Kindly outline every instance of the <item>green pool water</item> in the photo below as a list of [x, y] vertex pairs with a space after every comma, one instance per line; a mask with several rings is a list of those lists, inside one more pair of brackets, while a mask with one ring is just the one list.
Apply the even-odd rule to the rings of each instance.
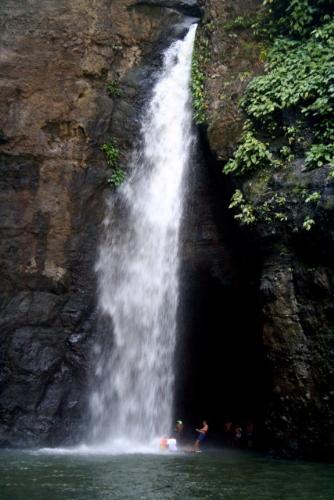
[[201, 454], [159, 455], [103, 455], [44, 453], [31, 451], [4, 450], [0, 452], [0, 500], [95, 500], [124, 499], [151, 500], [166, 499], [185, 500], [189, 499], [266, 500], [282, 499], [287, 500], [334, 500], [334, 464], [328, 464], [275, 460], [257, 454], [230, 450], [207, 451]]

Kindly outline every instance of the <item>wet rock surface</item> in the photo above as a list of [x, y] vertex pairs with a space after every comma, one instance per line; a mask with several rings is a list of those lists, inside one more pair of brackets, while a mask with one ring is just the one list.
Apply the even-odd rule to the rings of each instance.
[[[127, 153], [138, 135], [138, 124], [143, 104], [151, 86], [154, 72], [160, 65], [160, 49], [182, 34], [190, 20], [185, 14], [195, 14], [194, 2], [160, 2], [137, 2], [129, 0], [99, 0], [93, 4], [85, 0], [36, 1], [28, 5], [5, 0], [1, 4], [1, 41], [2, 45], [0, 95], [0, 207], [1, 253], [0, 380], [0, 444], [22, 446], [68, 443], [80, 438], [87, 414], [87, 397], [92, 370], [91, 354], [96, 328], [96, 281], [94, 265], [104, 212], [104, 201], [110, 190], [106, 182], [108, 169], [100, 147], [111, 136], [116, 137], [121, 152], [123, 168], [127, 168]], [[122, 95], [118, 97], [107, 95], [108, 81], [117, 81]]]

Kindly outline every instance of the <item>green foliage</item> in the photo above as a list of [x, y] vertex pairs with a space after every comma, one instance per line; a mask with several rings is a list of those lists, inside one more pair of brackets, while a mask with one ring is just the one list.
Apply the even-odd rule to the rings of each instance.
[[286, 142], [287, 142], [290, 148], [291, 153], [292, 152], [292, 148], [297, 146], [303, 143], [304, 140], [302, 128], [302, 122], [298, 121], [295, 121], [294, 125], [291, 125], [287, 126], [283, 125], [283, 132], [287, 140]]
[[[250, 225], [256, 222], [264, 223], [272, 225], [279, 223], [285, 223], [289, 221], [288, 216], [285, 210], [287, 199], [285, 195], [276, 193], [268, 196], [264, 199], [253, 204], [247, 201], [241, 190], [237, 189], [232, 196], [229, 208], [237, 210], [237, 214], [234, 217], [243, 225]], [[305, 203], [317, 203], [321, 198], [321, 194], [316, 191], [308, 194], [306, 188], [301, 188], [299, 193], [304, 199]], [[302, 228], [307, 231], [311, 230], [315, 224], [315, 220], [308, 215], [306, 215], [302, 223]]]
[[315, 191], [306, 197], [305, 202], [308, 203], [315, 203], [319, 201], [321, 197], [321, 194], [319, 192]]
[[217, 26], [217, 24], [215, 20], [211, 20], [211, 21], [206, 23], [205, 26], [206, 31], [209, 33], [214, 31]]
[[274, 215], [277, 220], [281, 222], [286, 222], [288, 220], [287, 215], [281, 212], [274, 212]]
[[108, 82], [107, 87], [107, 91], [110, 97], [120, 97], [122, 96], [122, 92], [120, 88], [119, 83], [117, 80], [112, 80]]
[[108, 143], [105, 143], [101, 146], [101, 150], [104, 152], [108, 165], [113, 168], [117, 167], [118, 165], [120, 153], [117, 144], [116, 140], [114, 138], [110, 138]]
[[121, 185], [124, 181], [126, 177], [126, 173], [123, 170], [119, 165], [120, 152], [115, 139], [110, 137], [109, 142], [105, 143], [101, 146], [101, 150], [104, 152], [108, 166], [112, 169], [112, 174], [108, 177], [107, 181], [111, 186], [117, 187]]
[[[272, 26], [276, 26], [276, 32], [281, 33], [281, 20], [284, 19], [284, 24], [288, 31], [283, 33], [294, 34], [299, 33], [300, 40], [286, 37], [277, 37], [268, 55], [265, 74], [255, 78], [249, 83], [241, 105], [256, 129], [261, 124], [262, 131], [279, 136], [284, 135], [291, 149], [305, 145], [306, 167], [313, 168], [329, 165], [334, 168], [334, 21], [327, 13], [329, 4], [325, 1], [321, 2], [311, 2], [307, 0], [299, 0], [289, 1], [273, 0], [264, 2], [272, 11], [270, 15]], [[297, 126], [284, 127], [283, 117], [285, 112], [298, 113], [300, 117]], [[280, 152], [283, 159], [291, 162], [294, 157], [293, 149], [288, 153], [287, 146], [283, 146]], [[302, 129], [312, 130], [311, 136], [305, 142]], [[291, 17], [289, 24], [284, 13], [288, 13]], [[321, 26], [315, 26], [314, 22], [321, 22]], [[320, 17], [309, 15], [311, 11]]]
[[311, 231], [309, 230], [315, 225], [315, 221], [311, 218], [307, 216], [304, 220], [303, 224], [303, 228], [307, 231]]
[[284, 145], [279, 151], [281, 158], [289, 162], [293, 160], [294, 159], [294, 155], [293, 154], [290, 146]]
[[285, 222], [287, 221], [287, 215], [283, 211], [287, 201], [285, 196], [276, 193], [270, 196], [260, 204], [254, 209], [256, 214], [257, 219], [263, 221], [267, 223], [273, 223], [274, 221]]
[[205, 87], [204, 83], [206, 79], [206, 66], [211, 54], [210, 45], [211, 32], [215, 27], [215, 21], [212, 21], [203, 25], [202, 29], [202, 33], [197, 36], [195, 41], [195, 45], [192, 58], [191, 79], [191, 88], [195, 123], [202, 124], [206, 122], [206, 117], [207, 105], [205, 95]]
[[325, 21], [332, 12], [332, 0], [264, 0], [263, 5], [263, 16], [257, 25], [257, 30], [266, 36], [276, 37], [277, 36], [288, 36], [301, 39], [309, 33], [313, 26], [321, 21]]
[[[264, 44], [271, 40], [272, 46], [266, 52], [265, 73], [251, 80], [241, 101], [241, 105], [247, 118], [242, 137], [232, 159], [224, 166], [224, 173], [248, 176], [253, 172], [260, 169], [293, 167], [295, 158], [305, 158], [305, 166], [309, 169], [330, 166], [329, 177], [334, 179], [334, 25], [332, 0], [264, 0], [261, 17], [256, 26], [257, 33], [262, 35]], [[261, 191], [262, 202], [252, 206], [251, 214], [257, 220], [272, 223], [276, 221], [285, 222], [287, 217], [278, 199]], [[316, 192], [310, 193], [304, 192], [293, 193], [295, 203], [301, 198], [306, 204], [317, 203], [321, 197], [321, 193]], [[308, 232], [316, 223], [311, 217], [306, 216], [302, 225]], [[240, 201], [241, 192], [231, 205], [239, 200], [239, 206], [244, 208], [250, 206], [244, 198]]]
[[248, 15], [246, 16], [237, 16], [234, 18], [230, 20], [224, 22], [223, 28], [228, 31], [233, 30], [242, 30], [251, 28], [258, 20], [258, 16], [256, 15]]
[[110, 175], [107, 180], [108, 184], [113, 186], [116, 187], [120, 186], [125, 180], [126, 178], [126, 173], [119, 167], [115, 167]]
[[235, 208], [241, 210], [235, 215], [235, 219], [239, 220], [242, 225], [248, 225], [253, 224], [256, 220], [256, 215], [255, 217], [253, 206], [245, 201], [244, 197], [241, 191], [237, 189], [234, 193], [231, 199], [231, 202], [229, 206], [230, 209]]
[[242, 71], [244, 72], [240, 72], [238, 75], [239, 80], [242, 82], [246, 80], [249, 80], [251, 76], [251, 72], [247, 71]]
[[[333, 66], [334, 62], [334, 36], [329, 34], [334, 32], [334, 21], [321, 28], [314, 31], [307, 42], [299, 42], [288, 39], [278, 39], [268, 55], [268, 61], [265, 74], [253, 79], [248, 86], [243, 103], [243, 107], [248, 116], [254, 120], [262, 119], [266, 122], [277, 119], [277, 112], [298, 106], [303, 114], [316, 118], [330, 115], [334, 108]], [[321, 43], [317, 36], [322, 34]]]
[[281, 33], [299, 36], [303, 36], [312, 22], [314, 11], [313, 7], [310, 4], [309, 0], [279, 0], [281, 1], [273, 0], [265, 0], [263, 5], [269, 7], [266, 12], [268, 17], [267, 16], [268, 23], [272, 33]]
[[272, 165], [272, 155], [268, 149], [266, 144], [255, 138], [252, 130], [245, 130], [240, 141], [240, 145], [236, 151], [233, 158], [225, 165], [224, 170], [225, 174], [231, 173], [242, 174], [259, 168], [263, 168]]
[[201, 68], [201, 58], [202, 58], [198, 49], [195, 49], [193, 54], [192, 63], [191, 87], [193, 103], [194, 115], [194, 119], [197, 124], [201, 124], [206, 121], [205, 110], [206, 108], [204, 94], [204, 84], [205, 76]]
[[312, 168], [320, 167], [327, 164], [334, 169], [334, 144], [313, 144], [307, 152], [306, 155], [306, 159], [305, 163], [307, 167]]
[[245, 202], [243, 194], [241, 191], [242, 190], [237, 189], [234, 193], [231, 199], [231, 204], [230, 202], [229, 208], [235, 208], [241, 206]]

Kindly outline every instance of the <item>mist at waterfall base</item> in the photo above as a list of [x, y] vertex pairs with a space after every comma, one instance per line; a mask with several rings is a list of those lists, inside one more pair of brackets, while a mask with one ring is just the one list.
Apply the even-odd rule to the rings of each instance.
[[109, 200], [104, 230], [104, 240], [101, 246], [97, 266], [99, 281], [99, 310], [103, 320], [104, 332], [102, 343], [96, 347], [96, 386], [91, 398], [93, 448], [117, 452], [146, 451], [156, 449], [159, 438], [170, 433], [172, 421], [174, 388], [174, 372], [173, 363], [176, 335], [176, 320], [178, 301], [178, 244], [183, 202], [183, 182], [194, 140], [190, 92], [191, 64], [196, 25], [192, 25], [184, 39], [176, 41], [164, 52], [162, 68], [152, 92], [152, 96], [142, 122], [140, 144], [134, 149], [130, 177]]

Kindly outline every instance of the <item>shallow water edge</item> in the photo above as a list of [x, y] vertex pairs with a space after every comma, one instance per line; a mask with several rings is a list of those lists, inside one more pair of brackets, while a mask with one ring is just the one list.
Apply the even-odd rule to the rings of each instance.
[[334, 464], [326, 464], [272, 459], [257, 453], [234, 450], [208, 450], [198, 454], [185, 453], [173, 454], [164, 453], [150, 454], [115, 454], [76, 452], [66, 449], [45, 450], [0, 450], [0, 488], [2, 500], [61, 500], [68, 499], [79, 500], [140, 499], [145, 500], [174, 499], [275, 500], [281, 499], [294, 500], [334, 499]]

